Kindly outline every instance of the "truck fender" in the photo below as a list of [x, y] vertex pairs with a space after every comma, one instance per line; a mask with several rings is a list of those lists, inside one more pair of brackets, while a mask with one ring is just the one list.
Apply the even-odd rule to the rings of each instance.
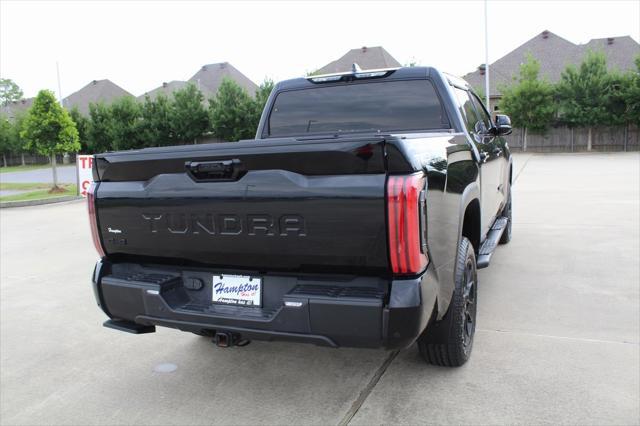
[[459, 209], [458, 239], [457, 240], [456, 250], [460, 243], [462, 236], [463, 225], [464, 225], [465, 212], [467, 208], [472, 201], [476, 199], [480, 202], [480, 188], [477, 182], [473, 182], [467, 186], [461, 195]]
[[480, 201], [480, 190], [478, 182], [476, 181], [467, 185], [460, 196], [458, 218], [459, 216], [458, 227], [458, 232], [455, 247], [452, 247], [453, 253], [453, 262], [444, 267], [444, 271], [438, 271], [439, 279], [439, 284], [437, 302], [438, 311], [437, 316], [437, 320], [441, 320], [448, 310], [450, 302], [452, 298], [455, 287], [454, 276], [455, 272], [454, 267], [458, 249], [462, 236], [465, 212], [468, 206], [475, 200]]

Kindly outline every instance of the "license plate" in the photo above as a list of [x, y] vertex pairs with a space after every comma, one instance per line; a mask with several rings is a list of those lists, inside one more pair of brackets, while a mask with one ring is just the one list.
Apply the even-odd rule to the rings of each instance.
[[239, 275], [221, 275], [213, 275], [212, 300], [213, 303], [247, 306], [260, 306], [262, 289], [261, 284], [261, 278]]

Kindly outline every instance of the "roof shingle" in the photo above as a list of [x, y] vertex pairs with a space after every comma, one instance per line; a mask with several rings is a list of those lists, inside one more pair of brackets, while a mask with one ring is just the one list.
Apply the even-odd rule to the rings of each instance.
[[101, 102], [109, 103], [124, 96], [133, 96], [128, 92], [106, 78], [102, 80], [94, 80], [82, 88], [63, 99], [63, 105], [70, 110], [76, 106], [81, 114], [89, 115], [89, 104]]
[[0, 106], [0, 114], [1, 114], [12, 120], [17, 116], [27, 111], [32, 105], [36, 97], [31, 97], [33, 98], [28, 98], [10, 102], [6, 105]]
[[381, 46], [375, 47], [364, 47], [350, 50], [344, 55], [337, 60], [333, 61], [314, 72], [314, 74], [330, 74], [334, 73], [347, 72], [351, 71], [353, 63], [357, 63], [362, 70], [400, 67], [402, 65], [394, 58]]
[[158, 95], [162, 94], [170, 98], [172, 94], [176, 91], [180, 90], [187, 86], [188, 82], [184, 81], [179, 81], [175, 80], [170, 82], [165, 82], [160, 86], [152, 90], [141, 95], [137, 99], [143, 102], [148, 95], [153, 101]]
[[[545, 30], [490, 65], [491, 97], [501, 95], [501, 87], [511, 84], [519, 72], [520, 65], [524, 62], [527, 54], [529, 53], [540, 62], [540, 76], [554, 83], [559, 81], [562, 73], [568, 64], [579, 65], [588, 51], [602, 51], [605, 55], [609, 69], [623, 71], [635, 69], [634, 59], [640, 52], [640, 45], [629, 36], [594, 39], [585, 44], [577, 45], [549, 31]], [[484, 87], [484, 73], [480, 68], [462, 77], [474, 87]]]
[[205, 65], [192, 77], [187, 81], [193, 82], [200, 91], [204, 94], [205, 98], [209, 98], [215, 96], [221, 83], [225, 77], [229, 78], [248, 91], [249, 95], [254, 96], [258, 86], [252, 81], [233, 66], [226, 61], [221, 63], [217, 63]]

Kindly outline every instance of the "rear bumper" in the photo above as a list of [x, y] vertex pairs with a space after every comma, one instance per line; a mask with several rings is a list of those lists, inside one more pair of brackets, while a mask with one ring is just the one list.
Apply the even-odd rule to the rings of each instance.
[[[375, 278], [360, 277], [332, 281], [313, 279], [313, 277], [266, 276], [262, 308], [255, 308], [213, 305], [207, 302], [207, 285], [199, 290], [190, 289], [183, 284], [192, 277], [206, 277], [208, 272], [200, 270], [187, 271], [163, 269], [164, 278], [158, 278], [158, 269], [129, 264], [114, 265], [107, 261], [99, 261], [93, 275], [93, 288], [97, 303], [111, 319], [109, 327], [125, 330], [141, 325], [144, 332], [154, 331], [152, 326], [162, 326], [199, 333], [223, 332], [240, 334], [243, 339], [296, 341], [334, 347], [369, 347], [402, 348], [411, 345], [425, 328], [435, 303], [436, 283], [434, 274], [428, 269], [421, 277], [390, 282]], [[153, 273], [156, 278], [139, 281], [140, 274]], [[114, 327], [114, 323], [125, 326]]]

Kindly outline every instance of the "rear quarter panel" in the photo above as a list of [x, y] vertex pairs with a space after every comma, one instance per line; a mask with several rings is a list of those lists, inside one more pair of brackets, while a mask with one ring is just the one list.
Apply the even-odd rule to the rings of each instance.
[[471, 145], [464, 134], [443, 134], [439, 136], [427, 135], [409, 135], [395, 141], [387, 147], [389, 174], [398, 174], [416, 171], [423, 171], [427, 177], [427, 241], [429, 256], [439, 283], [438, 294], [438, 316], [442, 317], [448, 308], [454, 288], [455, 261], [466, 207], [475, 198], [479, 198], [479, 170]]

